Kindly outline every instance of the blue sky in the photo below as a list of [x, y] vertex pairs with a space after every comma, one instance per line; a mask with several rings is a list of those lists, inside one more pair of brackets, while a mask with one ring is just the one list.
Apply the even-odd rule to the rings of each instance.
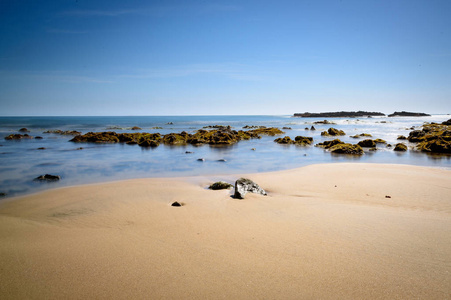
[[451, 113], [451, 1], [429, 0], [398, 0], [262, 1], [95, 1], [78, 0], [42, 1], [2, 0], [0, 4], [0, 115], [184, 115], [223, 114], [288, 114], [307, 111], [366, 110], [390, 113], [396, 110], [420, 111], [432, 113]]

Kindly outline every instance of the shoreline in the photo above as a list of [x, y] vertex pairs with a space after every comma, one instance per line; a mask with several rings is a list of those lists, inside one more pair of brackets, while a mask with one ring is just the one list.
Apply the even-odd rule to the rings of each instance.
[[[7, 299], [32, 297], [37, 298], [146, 298], [257, 298], [445, 298], [450, 295], [451, 227], [451, 171], [439, 168], [392, 164], [333, 163], [311, 165], [295, 169], [240, 175], [213, 175], [189, 177], [133, 179], [51, 189], [29, 195], [7, 198], [0, 202], [0, 292]], [[205, 189], [209, 184], [222, 179], [231, 182], [242, 176], [252, 179], [268, 192], [268, 196], [247, 194], [244, 200], [231, 199], [231, 191]], [[184, 207], [170, 207], [171, 201], [181, 201]]]

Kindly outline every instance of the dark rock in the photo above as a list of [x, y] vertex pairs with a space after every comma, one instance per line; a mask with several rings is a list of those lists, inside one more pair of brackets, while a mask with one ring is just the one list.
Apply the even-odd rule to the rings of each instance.
[[185, 151], [186, 154], [192, 154], [194, 152], [189, 151]]
[[394, 113], [388, 115], [388, 117], [395, 117], [400, 116], [413, 117], [430, 116], [429, 114], [423, 113], [408, 112], [404, 111], [398, 112], [395, 111]]
[[79, 135], [82, 133], [78, 131], [70, 131], [54, 130], [48, 130], [42, 133], [50, 133], [64, 135]]
[[387, 195], [386, 194], [385, 198], [391, 198], [391, 196]]
[[155, 140], [147, 139], [137, 144], [141, 147], [157, 147], [159, 146], [159, 142]]
[[179, 207], [183, 206], [183, 204], [179, 202], [176, 201], [172, 203], [171, 206], [175, 207]]
[[171, 122], [167, 122], [169, 123], [166, 123], [166, 125], [173, 125], [175, 123]]
[[315, 113], [311, 113], [307, 112], [303, 113], [296, 113], [292, 116], [297, 117], [327, 117], [325, 118], [341, 117], [345, 118], [346, 117], [354, 117], [375, 116], [384, 116], [386, 115], [380, 112], [376, 112], [356, 111], [357, 112], [351, 111], [342, 111], [340, 112], [333, 112]]
[[226, 162], [228, 160], [224, 159], [220, 159], [216, 161], [220, 162]]
[[407, 138], [409, 142], [419, 142], [423, 140], [425, 138], [423, 138], [426, 134], [426, 132], [421, 130], [415, 130], [410, 132], [408, 138]]
[[58, 181], [62, 178], [60, 176], [56, 175], [44, 174], [46, 175], [42, 175], [35, 178], [34, 181], [47, 181], [49, 182]]
[[316, 121], [312, 123], [315, 124], [327, 124], [325, 125], [329, 124], [332, 125], [336, 124], [336, 123], [328, 121], [329, 120], [325, 120], [321, 121]]
[[315, 131], [317, 129], [312, 125], [310, 129], [310, 130]]
[[290, 130], [293, 128], [289, 127], [284, 127], [281, 129], [286, 130]]
[[296, 136], [295, 139], [294, 143], [298, 145], [304, 146], [309, 145], [311, 145], [313, 143], [313, 139], [312, 137]]
[[29, 134], [23, 134], [25, 135], [19, 134], [11, 134], [6, 137], [5, 136], [5, 140], [14, 140], [29, 139], [33, 139], [33, 137], [28, 135]]
[[451, 125], [451, 119], [448, 120], [441, 123], [444, 125]]
[[316, 145], [317, 146], [322, 147], [326, 149], [328, 149], [338, 144], [344, 144], [344, 142], [342, 142], [342, 141], [338, 139], [336, 139], [329, 141], [325, 141]]
[[26, 128], [22, 128], [18, 130], [20, 131], [18, 132], [31, 132]]
[[372, 137], [372, 136], [371, 134], [363, 133], [362, 134], [351, 136], [349, 137], [353, 138], [368, 137]]
[[286, 136], [282, 138], [278, 138], [273, 141], [280, 144], [289, 144], [293, 143], [293, 142], [289, 136]]
[[342, 144], [337, 144], [329, 148], [329, 149], [331, 153], [342, 154], [360, 155], [364, 154], [363, 150], [360, 145], [355, 145], [347, 143], [340, 143]]
[[384, 140], [379, 138], [377, 139], [376, 139], [373, 141], [377, 144], [384, 144], [388, 143]]
[[233, 185], [229, 183], [221, 181], [213, 183], [209, 187], [209, 189], [213, 190], [217, 190], [228, 189], [233, 187]]
[[38, 150], [45, 150], [47, 148], [43, 147], [39, 147], [39, 148], [36, 149]]
[[40, 136], [36, 136], [35, 139], [42, 139], [44, 138]]
[[260, 129], [258, 128], [262, 129], [267, 127], [265, 126], [257, 126], [253, 125], [249, 126], [251, 125], [247, 125], [242, 128], [244, 129]]
[[395, 145], [394, 151], [401, 151], [399, 152], [407, 151], [407, 149], [408, 149], [406, 145], [402, 143], [399, 143]]
[[320, 134], [323, 136], [337, 136], [337, 135], [339, 136], [346, 135], [344, 131], [335, 129], [336, 128], [329, 128], [328, 131], [324, 131]]
[[305, 130], [309, 130], [309, 128], [307, 127], [305, 127]]
[[196, 160], [199, 161], [204, 162], [206, 160], [204, 158], [200, 158]]
[[376, 146], [376, 142], [370, 139], [367, 139], [363, 140], [359, 142], [358, 143], [359, 146], [364, 147], [374, 147]]
[[246, 178], [239, 178], [235, 183], [235, 189], [234, 198], [240, 199], [244, 199], [245, 194], [249, 192], [264, 195], [266, 196], [267, 194], [260, 186], [251, 180]]
[[0, 197], [4, 197], [7, 196], [7, 193], [3, 192], [0, 192]]
[[257, 149], [255, 148], [251, 148], [252, 151], [255, 151]]
[[404, 135], [400, 135], [396, 138], [399, 140], [407, 140], [407, 136], [406, 138]]
[[134, 126], [130, 129], [133, 130], [140, 130], [143, 129], [137, 126]]

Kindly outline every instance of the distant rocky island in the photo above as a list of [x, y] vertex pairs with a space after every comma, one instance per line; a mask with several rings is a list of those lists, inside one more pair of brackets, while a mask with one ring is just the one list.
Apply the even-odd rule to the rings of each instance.
[[292, 116], [295, 117], [301, 117], [308, 118], [306, 117], [313, 118], [319, 117], [332, 118], [347, 117], [351, 118], [356, 117], [379, 116], [385, 116], [385, 114], [378, 112], [355, 111], [341, 111], [339, 112], [333, 112], [311, 113], [307, 112], [303, 113], [296, 113]]
[[394, 112], [393, 114], [389, 114], [388, 117], [404, 116], [409, 117], [415, 117], [428, 116], [432, 116], [429, 114], [424, 113], [420, 113], [410, 112], [403, 111], [399, 112]]

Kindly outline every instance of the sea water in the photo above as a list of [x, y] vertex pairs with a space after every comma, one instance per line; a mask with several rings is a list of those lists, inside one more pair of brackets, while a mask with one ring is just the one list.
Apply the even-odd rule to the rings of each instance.
[[[363, 156], [335, 155], [321, 148], [312, 146], [281, 145], [274, 142], [275, 137], [267, 136], [240, 142], [229, 146], [192, 145], [178, 146], [161, 145], [155, 148], [142, 148], [137, 145], [115, 144], [81, 143], [68, 142], [73, 136], [42, 133], [48, 130], [73, 130], [85, 133], [89, 132], [114, 131], [118, 133], [133, 132], [130, 127], [137, 126], [143, 128], [137, 132], [145, 132], [167, 134], [173, 132], [178, 133], [182, 131], [193, 133], [206, 126], [215, 125], [229, 125], [236, 130], [241, 130], [245, 125], [275, 127], [289, 127], [281, 137], [289, 136], [293, 139], [299, 135], [313, 137], [315, 144], [333, 138], [320, 136], [320, 132], [332, 127], [345, 131], [346, 136], [337, 137], [346, 142], [357, 143], [360, 139], [349, 138], [352, 134], [371, 133], [373, 139], [380, 138], [393, 145], [400, 142], [410, 143], [397, 140], [398, 135], [408, 135], [412, 127], [418, 128], [426, 122], [443, 122], [451, 117], [448, 115], [433, 115], [429, 117], [413, 117], [329, 118], [336, 125], [312, 124], [320, 118], [296, 118], [289, 116], [148, 116], [116, 117], [0, 117], [0, 192], [12, 196], [39, 191], [45, 189], [73, 185], [147, 177], [177, 177], [182, 176], [234, 174], [275, 171], [300, 167], [311, 164], [347, 162], [406, 164], [447, 168], [451, 168], [451, 155], [430, 155], [410, 150], [406, 152], [396, 152], [384, 145], [378, 145], [378, 150], [373, 152], [366, 150]], [[30, 136], [40, 136], [44, 139], [4, 140], [7, 135], [15, 133], [22, 127], [28, 128]], [[62, 179], [58, 182], [46, 183], [32, 181], [36, 177], [45, 174], [60, 175]], [[313, 125], [316, 131], [305, 130]]]

